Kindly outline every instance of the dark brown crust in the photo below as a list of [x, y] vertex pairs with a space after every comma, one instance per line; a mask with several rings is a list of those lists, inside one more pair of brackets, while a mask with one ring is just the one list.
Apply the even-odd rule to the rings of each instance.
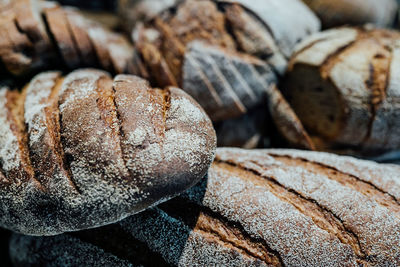
[[83, 69], [71, 73], [63, 79], [58, 72], [48, 72], [37, 75], [21, 92], [2, 89], [0, 121], [5, 125], [1, 129], [0, 148], [0, 169], [6, 177], [1, 176], [0, 226], [22, 233], [34, 235], [50, 235], [100, 226], [114, 222], [168, 199], [190, 187], [204, 176], [213, 159], [216, 142], [211, 122], [200, 106], [178, 88], [153, 89], [142, 78], [126, 75], [118, 76], [113, 80], [107, 72], [91, 69]]
[[[301, 30], [287, 38], [282, 36], [275, 37], [270, 28], [269, 21], [278, 35], [288, 30], [284, 25], [280, 31], [275, 17], [270, 20], [262, 16], [255, 9], [260, 7], [256, 1], [250, 3], [229, 1], [214, 1], [206, 0], [200, 1], [186, 0], [166, 3], [161, 1], [153, 15], [150, 2], [141, 1], [120, 3], [122, 6], [130, 4], [138, 7], [134, 14], [142, 14], [144, 18], [133, 18], [142, 22], [137, 24], [132, 35], [136, 46], [145, 67], [151, 83], [157, 86], [164, 86], [168, 84], [177, 84], [196, 99], [215, 123], [226, 120], [237, 119], [259, 106], [266, 105], [268, 94], [264, 92], [272, 85], [276, 83], [279, 76], [285, 72], [287, 61], [284, 54], [293, 48], [291, 43], [294, 35], [298, 36], [298, 41], [303, 37], [313, 31], [315, 19], [312, 15], [300, 26]], [[273, 116], [285, 124], [280, 127], [285, 133], [283, 137], [289, 139], [289, 143], [293, 143], [298, 147], [313, 149], [311, 141], [300, 122], [292, 113], [287, 112], [289, 108], [275, 103], [271, 108], [274, 112]], [[299, 2], [293, 4], [293, 10], [306, 13], [310, 11]], [[280, 10], [282, 4], [273, 6]], [[286, 134], [287, 129], [291, 129], [291, 133]], [[272, 90], [277, 90], [274, 86]]]

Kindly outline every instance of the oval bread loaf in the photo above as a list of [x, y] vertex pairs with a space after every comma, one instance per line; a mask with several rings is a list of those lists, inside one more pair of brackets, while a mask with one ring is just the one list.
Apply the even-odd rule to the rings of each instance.
[[[135, 74], [148, 78], [151, 83], [158, 86], [175, 85], [179, 86], [197, 100], [214, 122], [233, 120], [241, 121], [246, 120], [245, 114], [260, 112], [270, 113], [278, 129], [291, 144], [297, 147], [312, 149], [313, 145], [297, 117], [275, 86], [279, 76], [284, 73], [287, 65], [287, 59], [296, 43], [308, 35], [319, 30], [319, 22], [315, 15], [299, 0], [274, 0], [264, 4], [258, 1], [222, 1], [202, 0], [166, 1], [162, 0], [144, 1], [128, 1], [120, 1], [120, 8], [126, 16], [130, 16], [137, 22], [132, 34], [135, 45]], [[255, 134], [237, 136], [240, 139], [234, 140], [224, 133], [220, 134], [220, 143], [231, 145], [248, 145], [248, 141], [255, 143], [260, 128], [255, 119], [245, 125]], [[261, 105], [264, 109], [258, 109]]]
[[74, 69], [79, 66], [98, 67], [116, 73], [133, 73], [132, 61], [133, 55], [133, 49], [127, 39], [121, 35], [110, 31], [98, 23], [84, 17], [75, 9], [63, 7], [53, 2], [38, 0], [13, 0], [13, 1], [0, 1], [0, 61], [5, 68], [5, 72], [15, 75], [29, 74], [39, 69], [45, 69], [57, 67]]
[[400, 148], [400, 88], [399, 84], [400, 62], [400, 32], [380, 29], [358, 28], [345, 27], [325, 31], [314, 35], [307, 39], [298, 46], [291, 60], [286, 80], [282, 86], [283, 91], [292, 107], [308, 131], [323, 140], [322, 145], [345, 147], [374, 152], [378, 152]]
[[336, 1], [328, 0], [303, 0], [319, 17], [324, 28], [328, 28], [345, 25], [360, 25], [368, 23], [372, 23], [382, 27], [393, 26], [398, 10], [398, 5], [396, 0], [335, 0]]
[[[208, 172], [208, 177], [197, 185], [181, 195], [156, 207], [130, 217], [118, 223], [104, 227], [51, 238], [37, 238], [14, 235], [10, 247], [12, 262], [23, 265], [50, 262], [58, 257], [69, 258], [83, 247], [95, 251], [101, 260], [110, 259], [110, 255], [134, 266], [329, 266], [398, 266], [400, 262], [400, 166], [386, 165], [326, 153], [276, 149], [266, 150], [246, 150], [222, 148], [217, 150], [216, 158]], [[72, 258], [75, 264], [80, 265], [86, 260], [86, 254]]]
[[[256, 1], [220, 1], [204, 0], [160, 1], [122, 1], [122, 5], [132, 5], [136, 19], [143, 19], [142, 23], [137, 23], [132, 35], [145, 71], [140, 75], [147, 76], [152, 83], [159, 86], [178, 85], [190, 94], [202, 105], [213, 121], [217, 121], [237, 117], [265, 102], [266, 93], [277, 80], [277, 76], [284, 73], [287, 63], [287, 59], [296, 43], [308, 35], [319, 30], [319, 21], [301, 1], [293, 0], [273, 0], [264, 5]], [[155, 3], [160, 4], [153, 10]], [[297, 15], [291, 17], [288, 13]]]
[[163, 201], [189, 188], [204, 176], [213, 159], [216, 142], [215, 133], [210, 120], [200, 106], [189, 96], [178, 88], [152, 89], [145, 80], [135, 76], [119, 75], [113, 79], [105, 72], [92, 69], [76, 70], [63, 78], [59, 72], [46, 72], [38, 75], [20, 92], [4, 89], [0, 91], [0, 188], [0, 225], [17, 232], [35, 235], [50, 235], [98, 226], [113, 222]]

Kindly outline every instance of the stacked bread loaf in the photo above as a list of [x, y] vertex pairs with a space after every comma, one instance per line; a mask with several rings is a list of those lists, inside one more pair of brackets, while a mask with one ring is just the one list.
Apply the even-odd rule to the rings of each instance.
[[[287, 147], [345, 153], [387, 161], [400, 147], [399, 101], [397, 71], [400, 34], [394, 30], [376, 28], [372, 25], [331, 29], [321, 32], [319, 18], [300, 0], [242, 1], [238, 0], [119, 0], [120, 23], [127, 33], [117, 33], [93, 19], [97, 16], [52, 2], [37, 0], [0, 1], [0, 228], [0, 259], [9, 254], [12, 265], [19, 266], [390, 266], [400, 266], [400, 167], [321, 152], [283, 149]], [[393, 0], [382, 1], [377, 9], [374, 1], [359, 2], [357, 11], [351, 1], [328, 2], [304, 0], [320, 17], [324, 26], [370, 22], [382, 27], [392, 24], [394, 11], [397, 7]], [[217, 145], [247, 147], [276, 147], [271, 149], [216, 148]]]

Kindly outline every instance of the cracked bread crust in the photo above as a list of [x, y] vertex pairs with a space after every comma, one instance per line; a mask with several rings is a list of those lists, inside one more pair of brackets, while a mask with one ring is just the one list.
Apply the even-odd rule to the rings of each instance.
[[[244, 114], [249, 110], [263, 103], [266, 88], [277, 83], [277, 75], [283, 75], [287, 65], [287, 59], [296, 43], [311, 33], [319, 30], [319, 22], [301, 2], [294, 0], [287, 0], [287, 4], [280, 1], [270, 1], [266, 9], [256, 1], [239, 1], [234, 3], [230, 1], [190, 0], [172, 2], [160, 1], [160, 7], [165, 6], [153, 14], [148, 8], [149, 2], [137, 2], [138, 13], [143, 13], [142, 22], [137, 24], [132, 35], [137, 49], [150, 76], [149, 81], [156, 85], [161, 86], [176, 84], [180, 86], [197, 100], [205, 109], [213, 121], [217, 121], [237, 117]], [[291, 7], [289, 12], [297, 12], [297, 16], [290, 16], [290, 21], [282, 22], [283, 10], [287, 10], [285, 5]], [[295, 18], [302, 17], [301, 23]]]
[[379, 153], [400, 148], [399, 135], [400, 130], [399, 119], [399, 91], [398, 84], [399, 46], [400, 34], [395, 31], [371, 28], [362, 28], [344, 27], [329, 30], [316, 34], [307, 39], [297, 47], [290, 63], [286, 78], [282, 86], [283, 91], [289, 102], [310, 134], [322, 139], [325, 147], [352, 148], [362, 153]]
[[[215, 123], [236, 119], [240, 120], [259, 106], [268, 106], [273, 111], [271, 115], [277, 127], [290, 144], [297, 147], [313, 149], [311, 140], [293, 111], [280, 94], [275, 86], [287, 68], [287, 59], [296, 43], [311, 33], [318, 31], [319, 21], [302, 2], [297, 0], [271, 1], [264, 5], [256, 1], [215, 1], [207, 0], [163, 1], [121, 1], [121, 5], [131, 5], [136, 7], [134, 13], [139, 21], [131, 34], [138, 54], [146, 71], [139, 75], [148, 76], [150, 83], [159, 86], [178, 85], [196, 99]], [[246, 144], [249, 140], [244, 136], [235, 143]], [[150, 6], [155, 2], [159, 4], [155, 10]], [[257, 143], [257, 132], [251, 142]], [[227, 139], [224, 143], [233, 144]], [[253, 124], [252, 129], [258, 128]]]
[[[215, 160], [208, 172], [208, 176], [198, 184], [174, 199], [107, 227], [73, 233], [75, 237], [132, 263], [145, 265], [150, 264], [145, 258], [157, 260], [158, 266], [211, 266], [216, 265], [247, 266], [396, 266], [400, 264], [400, 245], [398, 237], [400, 233], [399, 166], [381, 164], [327, 153], [284, 149], [249, 150], [218, 147]], [[28, 251], [44, 241], [40, 238], [34, 239], [21, 236], [13, 236], [18, 242], [11, 245], [12, 250]], [[14, 262], [24, 263], [39, 255], [11, 253]], [[62, 243], [49, 249], [60, 253], [68, 243]], [[135, 251], [151, 257], [134, 257]], [[49, 247], [42, 245], [40, 251], [46, 251]], [[110, 231], [114, 237], [106, 236]]]
[[112, 79], [108, 73], [92, 69], [76, 70], [63, 78], [58, 72], [47, 72], [37, 75], [20, 93], [3, 88], [0, 102], [1, 106], [0, 119], [2, 124], [0, 144], [1, 179], [0, 224], [4, 227], [20, 233], [35, 235], [50, 235], [94, 227], [114, 222], [168, 199], [190, 187], [203, 177], [214, 156], [216, 137], [210, 120], [198, 104], [178, 88], [152, 89], [146, 81], [134, 76], [120, 75]]

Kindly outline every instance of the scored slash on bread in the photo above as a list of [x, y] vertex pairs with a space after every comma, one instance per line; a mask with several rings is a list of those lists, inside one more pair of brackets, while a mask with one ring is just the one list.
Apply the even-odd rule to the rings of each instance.
[[38, 69], [43, 69], [51, 67], [61, 67], [65, 66], [71, 69], [81, 66], [99, 67], [115, 73], [133, 73], [132, 66], [133, 49], [127, 39], [121, 35], [108, 30], [100, 24], [83, 17], [78, 11], [72, 8], [62, 7], [55, 3], [38, 0], [15, 0], [8, 3], [0, 2], [0, 35], [3, 39], [0, 45], [0, 59], [10, 73], [14, 75], [22, 75]]
[[[198, 184], [176, 198], [110, 226], [49, 238], [36, 238], [14, 235], [10, 246], [12, 259], [18, 263], [37, 263], [48, 258], [49, 252], [59, 258], [75, 255], [72, 260], [78, 265], [85, 261], [86, 256], [75, 253], [83, 248], [89, 249], [102, 260], [119, 260], [135, 266], [212, 266], [216, 265], [255, 266], [394, 266], [400, 265], [400, 201], [399, 166], [385, 165], [327, 153], [279, 149], [251, 150], [220, 148], [206, 178]], [[32, 253], [32, 248], [40, 248]]]
[[344, 27], [325, 31], [310, 37], [298, 46], [291, 60], [286, 80], [281, 88], [288, 98], [291, 105], [307, 129], [312, 134], [321, 138], [327, 147], [338, 145], [357, 148], [367, 151], [378, 152], [400, 148], [399, 130], [399, 89], [397, 80], [399, 69], [399, 41], [400, 35], [394, 31], [378, 29]]
[[213, 158], [216, 144], [215, 135], [211, 122], [199, 105], [189, 96], [177, 88], [152, 89], [146, 81], [134, 76], [120, 75], [112, 79], [108, 73], [92, 69], [76, 70], [63, 78], [59, 72], [47, 72], [37, 75], [20, 93], [3, 88], [0, 92], [0, 120], [2, 124], [0, 143], [0, 181], [0, 225], [17, 232], [35, 235], [50, 235], [98, 226], [113, 222], [170, 198], [191, 186], [203, 177]]
[[[171, 84], [180, 86], [198, 101], [215, 123], [237, 119], [260, 106], [269, 104], [277, 126], [292, 145], [309, 149], [313, 146], [300, 121], [281, 95], [276, 86], [279, 76], [284, 73], [287, 65], [287, 58], [296, 42], [319, 29], [318, 19], [298, 0], [270, 1], [265, 7], [254, 1], [216, 1], [206, 0], [202, 1], [186, 0], [185, 1], [169, 2], [160, 1], [160, 8], [156, 10], [148, 9], [151, 2], [135, 1], [137, 10], [133, 11], [139, 21], [133, 31], [132, 36], [135, 46], [135, 51], [141, 60], [136, 61], [142, 68], [136, 67], [135, 72], [148, 78], [151, 83], [160, 86]], [[287, 11], [286, 4], [291, 6], [290, 12], [303, 14], [301, 23], [292, 15], [288, 21], [282, 19]], [[244, 144], [249, 140], [237, 141]], [[268, 15], [263, 14], [259, 9], [265, 11]], [[269, 113], [267, 108], [262, 112]]]

